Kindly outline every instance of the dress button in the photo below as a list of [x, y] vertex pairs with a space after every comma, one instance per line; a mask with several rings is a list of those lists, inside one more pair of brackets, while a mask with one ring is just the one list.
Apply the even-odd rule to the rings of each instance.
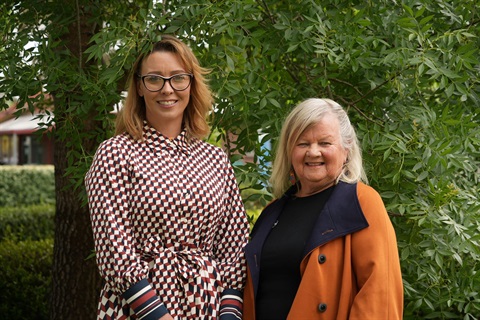
[[327, 304], [323, 303], [320, 303], [318, 306], [319, 313], [320, 312], [322, 313], [325, 312], [327, 308]]
[[318, 261], [321, 265], [322, 264], [326, 262], [326, 256], [324, 254], [320, 254], [318, 257]]

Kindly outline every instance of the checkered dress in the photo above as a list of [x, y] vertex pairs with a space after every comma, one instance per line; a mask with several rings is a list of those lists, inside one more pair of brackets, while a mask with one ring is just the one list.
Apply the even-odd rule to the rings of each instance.
[[[135, 140], [125, 133], [104, 141], [97, 150], [93, 163], [85, 178], [94, 237], [97, 263], [105, 284], [100, 297], [98, 319], [150, 319], [148, 315], [151, 310], [162, 304], [175, 319], [219, 319], [222, 291], [236, 292], [243, 289], [244, 279], [246, 273], [243, 249], [248, 237], [248, 223], [230, 162], [225, 153], [220, 149], [197, 139], [188, 140], [184, 130], [176, 139], [170, 140], [145, 123], [143, 140]], [[126, 295], [127, 289], [135, 293]]]

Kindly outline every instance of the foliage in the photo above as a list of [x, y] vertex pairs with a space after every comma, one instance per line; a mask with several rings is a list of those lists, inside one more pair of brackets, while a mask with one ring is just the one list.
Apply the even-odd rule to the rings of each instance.
[[50, 204], [44, 204], [42, 205], [37, 205], [10, 207], [0, 207], [0, 241], [7, 239], [19, 241], [30, 240], [39, 240], [49, 238], [53, 238], [54, 232], [54, 226], [55, 206]]
[[[264, 206], [271, 198], [266, 187], [272, 156], [268, 143], [274, 145], [284, 117], [297, 102], [309, 97], [329, 97], [341, 103], [349, 112], [352, 121], [358, 129], [370, 182], [382, 195], [397, 230], [405, 287], [405, 319], [474, 319], [480, 317], [479, 266], [480, 203], [478, 199], [480, 148], [479, 112], [480, 42], [479, 12], [475, 1], [459, 0], [372, 1], [312, 0], [280, 1], [227, 0], [223, 1], [176, 0], [165, 2], [135, 1], [120, 5], [109, 2], [78, 1], [97, 23], [83, 54], [83, 63], [88, 60], [88, 68], [80, 68], [62, 44], [51, 40], [68, 31], [65, 26], [75, 15], [63, 15], [56, 3], [37, 5], [35, 1], [22, 1], [33, 5], [29, 9], [2, 3], [0, 20], [6, 44], [0, 49], [0, 70], [5, 76], [0, 82], [0, 89], [10, 101], [15, 95], [29, 104], [40, 87], [56, 95], [56, 137], [69, 139], [68, 172], [75, 186], [79, 187], [94, 152], [83, 143], [94, 138], [97, 143], [111, 134], [111, 107], [119, 101], [127, 71], [138, 53], [147, 50], [160, 33], [174, 33], [190, 43], [203, 65], [211, 68], [210, 83], [217, 96], [213, 127], [227, 147], [243, 188], [259, 190], [251, 199]], [[254, 153], [254, 163], [244, 163], [238, 160], [246, 153]], [[23, 50], [28, 41], [39, 41], [38, 49]]]
[[37, 320], [49, 319], [48, 314], [48, 301], [51, 283], [51, 268], [53, 252], [53, 238], [36, 241], [29, 240], [18, 242], [6, 239], [0, 242], [0, 279], [0, 311], [2, 318], [14, 320], [32, 319]]
[[0, 195], [0, 207], [7, 206], [12, 206], [39, 204], [55, 204], [55, 194], [54, 171], [53, 166], [0, 166]]
[[253, 209], [247, 209], [246, 212], [250, 222], [250, 230], [252, 230], [256, 220], [257, 220], [261, 213], [261, 209], [259, 208], [255, 209], [251, 208]]

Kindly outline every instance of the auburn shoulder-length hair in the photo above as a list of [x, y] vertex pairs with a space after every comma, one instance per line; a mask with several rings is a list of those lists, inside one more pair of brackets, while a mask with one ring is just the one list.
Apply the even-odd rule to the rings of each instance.
[[333, 114], [339, 121], [339, 132], [342, 145], [347, 151], [347, 160], [340, 174], [337, 178], [337, 182], [342, 181], [349, 183], [354, 183], [360, 181], [368, 182], [363, 166], [361, 152], [355, 130], [351, 123], [347, 114], [343, 108], [333, 100], [327, 99], [312, 98], [304, 101], [297, 105], [290, 113], [287, 117], [283, 125], [278, 143], [270, 181], [274, 196], [278, 198], [282, 196], [287, 189], [291, 186], [289, 175], [292, 168], [292, 153], [295, 145], [299, 138], [305, 130], [316, 124], [327, 114]]
[[144, 98], [139, 96], [137, 88], [141, 81], [140, 77], [143, 60], [154, 52], [170, 52], [175, 54], [181, 61], [186, 71], [193, 74], [190, 92], [190, 99], [183, 116], [183, 122], [187, 132], [188, 137], [201, 139], [207, 136], [210, 130], [208, 119], [211, 113], [213, 106], [213, 96], [205, 77], [210, 71], [200, 66], [198, 60], [190, 48], [184, 43], [175, 37], [170, 35], [163, 35], [160, 41], [153, 44], [152, 50], [148, 53], [140, 55], [136, 60], [129, 76], [129, 83], [127, 96], [124, 102], [124, 106], [117, 114], [115, 130], [115, 135], [127, 132], [136, 139], [142, 139], [143, 129], [143, 123], [146, 118], [146, 109]]

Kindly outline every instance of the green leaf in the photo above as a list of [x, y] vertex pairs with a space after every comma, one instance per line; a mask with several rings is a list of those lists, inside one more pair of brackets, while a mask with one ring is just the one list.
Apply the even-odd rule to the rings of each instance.
[[235, 65], [233, 59], [228, 55], [226, 55], [227, 65], [229, 70], [233, 72], [235, 71]]
[[417, 23], [415, 19], [410, 17], [404, 17], [406, 18], [401, 18], [397, 20], [397, 23], [400, 27], [405, 28], [412, 28], [416, 27]]

